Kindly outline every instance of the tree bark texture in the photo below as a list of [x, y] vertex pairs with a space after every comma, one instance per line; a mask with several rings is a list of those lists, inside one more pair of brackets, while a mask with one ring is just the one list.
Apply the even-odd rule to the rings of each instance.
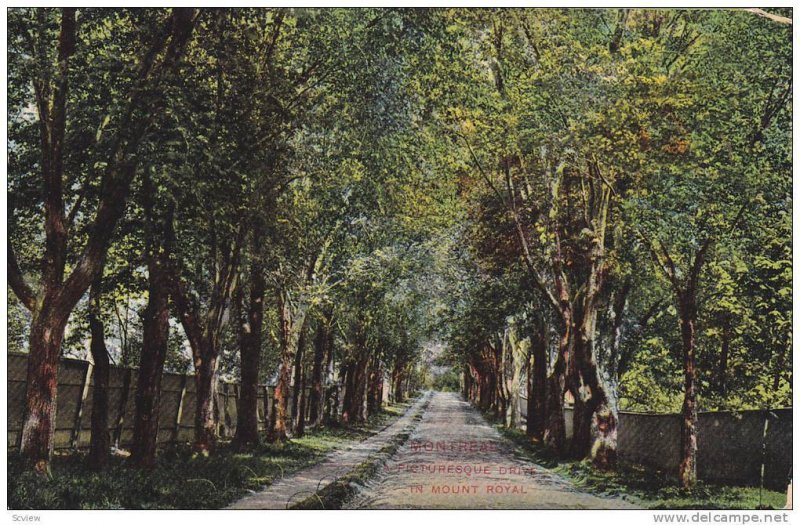
[[41, 275], [41, 289], [37, 295], [25, 281], [10, 243], [8, 249], [9, 285], [32, 314], [25, 414], [19, 451], [38, 473], [46, 473], [51, 455], [57, 392], [57, 365], [66, 322], [73, 309], [100, 271], [113, 231], [124, 211], [131, 182], [136, 171], [135, 154], [149, 121], [162, 98], [145, 97], [145, 93], [158, 93], [152, 87], [175, 68], [193, 31], [196, 16], [193, 9], [175, 9], [161, 32], [157, 34], [142, 57], [132, 90], [117, 127], [119, 131], [107, 156], [109, 162], [100, 182], [100, 199], [88, 231], [88, 238], [69, 275], [65, 277], [69, 225], [77, 210], [77, 203], [67, 216], [64, 205], [63, 184], [70, 61], [76, 46], [76, 9], [64, 8], [61, 13], [56, 70], [34, 78], [33, 85], [40, 125], [44, 213], [45, 246]]
[[154, 189], [148, 176], [144, 181], [143, 190], [143, 199], [146, 217], [146, 258], [148, 270], [148, 302], [143, 317], [143, 343], [136, 385], [133, 445], [131, 452], [131, 460], [140, 467], [151, 468], [155, 465], [156, 456], [161, 386], [164, 365], [168, 349], [169, 329], [169, 291], [171, 256], [171, 231], [172, 211], [171, 206], [165, 215], [159, 218], [154, 210]]
[[[260, 257], [255, 256], [251, 262], [250, 275], [249, 296], [245, 310], [246, 317], [240, 325], [240, 354], [241, 384], [237, 410], [237, 427], [233, 442], [235, 446], [240, 448], [259, 444], [258, 421], [258, 384], [261, 354], [264, 307], [264, 301], [266, 286], [263, 267]], [[261, 232], [256, 227], [252, 234], [252, 251], [255, 255], [262, 242]]]
[[101, 316], [100, 300], [101, 288], [101, 273], [91, 287], [90, 298], [89, 322], [91, 335], [90, 350], [94, 364], [90, 447], [89, 454], [89, 466], [94, 470], [102, 470], [107, 464], [110, 450], [109, 417], [109, 394], [110, 360], [105, 343], [105, 335], [104, 326]]

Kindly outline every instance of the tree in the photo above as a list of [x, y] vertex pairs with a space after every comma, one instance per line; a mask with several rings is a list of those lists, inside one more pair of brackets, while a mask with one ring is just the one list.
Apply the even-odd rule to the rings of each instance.
[[108, 419], [110, 362], [108, 351], [105, 342], [105, 331], [101, 313], [102, 273], [101, 269], [91, 286], [89, 300], [90, 304], [89, 322], [91, 334], [90, 350], [94, 364], [94, 385], [92, 399], [91, 438], [90, 442], [89, 461], [90, 467], [96, 470], [101, 470], [107, 463], [110, 440]]
[[[117, 133], [96, 148], [107, 165], [100, 176], [100, 196], [92, 222], [86, 226], [87, 236], [69, 275], [65, 275], [69, 252], [70, 230], [81, 209], [82, 201], [79, 196], [66, 211], [64, 167], [72, 152], [67, 133], [69, 119], [67, 114], [73, 58], [80, 43], [77, 30], [78, 15], [75, 9], [61, 10], [57, 38], [50, 29], [53, 10], [37, 9], [19, 14], [20, 18], [37, 17], [31, 28], [31, 38], [20, 51], [35, 60], [31, 78], [39, 128], [44, 233], [45, 241], [38, 293], [24, 276], [11, 243], [8, 254], [9, 283], [20, 300], [33, 314], [29, 342], [30, 354], [27, 378], [28, 389], [21, 452], [31, 463], [37, 472], [44, 473], [48, 468], [54, 425], [58, 359], [65, 326], [72, 310], [100, 271], [103, 257], [116, 224], [124, 211], [128, 189], [136, 171], [135, 152], [147, 128], [148, 118], [159, 102], [159, 96], [153, 96], [164, 77], [172, 73], [192, 32], [195, 14], [193, 10], [176, 9], [158, 31], [146, 34], [146, 51], [139, 59], [137, 70], [116, 117]], [[52, 40], [57, 40], [56, 51], [52, 52]]]
[[[725, 91], [739, 89], [733, 83], [720, 90], [720, 82], [734, 74], [727, 59], [731, 42], [736, 41], [742, 17], [710, 16], [707, 20], [716, 30], [716, 36], [688, 51], [677, 66], [695, 72], [687, 79], [673, 78], [652, 89], [651, 103], [671, 106], [670, 116], [650, 128], [669, 141], [659, 152], [649, 151], [650, 162], [642, 193], [632, 200], [630, 209], [637, 209], [636, 219], [644, 247], [650, 252], [654, 265], [667, 280], [672, 290], [680, 324], [684, 381], [681, 436], [682, 454], [680, 481], [685, 488], [696, 483], [698, 389], [697, 326], [701, 294], [704, 290], [701, 280], [720, 245], [737, 243], [736, 233], [748, 219], [752, 202], [760, 202], [761, 182], [753, 170], [763, 165], [761, 141], [774, 119], [785, 107], [785, 96], [774, 94], [788, 92], [788, 78], [782, 75], [782, 59], [761, 62], [760, 66], [770, 80], [764, 91], [753, 89], [749, 92], [751, 105], [730, 105], [733, 94]], [[742, 56], [745, 61], [757, 55], [758, 39], [750, 39]], [[768, 40], [776, 37], [771, 30], [759, 35]], [[691, 123], [700, 120], [697, 130], [690, 134]]]
[[148, 302], [143, 315], [143, 343], [136, 385], [133, 442], [130, 458], [140, 467], [151, 468], [155, 465], [158, 430], [161, 380], [168, 349], [169, 327], [170, 268], [174, 263], [172, 256], [174, 242], [172, 229], [173, 213], [173, 204], [167, 204], [164, 212], [156, 208], [156, 190], [150, 176], [146, 175], [143, 182], [142, 199], [145, 216], [145, 256], [148, 272]]

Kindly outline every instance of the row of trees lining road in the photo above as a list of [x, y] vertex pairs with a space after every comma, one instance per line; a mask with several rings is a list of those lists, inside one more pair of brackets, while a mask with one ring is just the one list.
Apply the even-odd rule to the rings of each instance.
[[[614, 466], [618, 406], [664, 411], [679, 405], [682, 416], [681, 484], [688, 487], [696, 481], [697, 415], [702, 398], [704, 409], [790, 405], [791, 374], [785, 357], [790, 348], [791, 86], [790, 27], [730, 11], [622, 10], [612, 11], [514, 10], [470, 13], [460, 19], [467, 38], [451, 75], [462, 82], [453, 92], [459, 97], [442, 128], [460, 152], [462, 192], [470, 223], [461, 236], [472, 266], [466, 275], [473, 283], [454, 306], [450, 347], [453, 362], [463, 364], [465, 395], [505, 418], [520, 377], [528, 377], [528, 435], [569, 457], [590, 457], [601, 469]], [[566, 443], [563, 408], [565, 396], [574, 403], [574, 438]]]
[[[37, 472], [46, 473], [52, 451], [59, 356], [90, 354], [95, 366], [90, 461], [99, 470], [108, 459], [108, 372], [111, 362], [138, 367], [132, 463], [154, 466], [161, 376], [164, 370], [193, 371], [197, 392], [194, 449], [212, 454], [217, 444], [216, 387], [221, 376], [241, 381], [237, 427], [231, 446], [241, 449], [304, 434], [307, 425], [358, 424], [380, 410], [385, 391], [400, 402], [421, 376], [422, 347], [438, 339], [447, 348], [435, 361], [463, 372], [462, 386], [468, 399], [512, 424], [519, 423], [518, 398], [528, 396], [528, 436], [567, 457], [590, 457], [599, 468], [614, 468], [619, 408], [682, 412], [682, 485], [696, 481], [698, 410], [779, 406], [791, 400], [791, 23], [779, 12], [665, 10], [445, 9], [34, 9], [9, 10], [8, 283], [10, 348], [29, 352], [26, 411], [20, 452]], [[258, 432], [257, 388], [266, 382], [276, 386], [267, 435]], [[574, 403], [574, 437], [566, 440], [564, 402]]]
[[[45, 472], [52, 452], [58, 365], [65, 331], [81, 346], [88, 334], [72, 312], [86, 313], [95, 375], [91, 461], [101, 468], [108, 454], [108, 336], [119, 343], [122, 364], [139, 366], [132, 462], [149, 467], [155, 461], [160, 379], [169, 358], [179, 367], [184, 347], [189, 347], [198, 392], [195, 449], [213, 450], [216, 439], [215, 393], [224, 346], [239, 347], [242, 390], [236, 446], [257, 443], [256, 386], [273, 377], [278, 381], [268, 439], [285, 440], [289, 429], [303, 432], [302, 403], [312, 403], [315, 424], [323, 420], [324, 384], [333, 366], [341, 366], [345, 400], [344, 421], [360, 422], [380, 407], [382, 374], [392, 366], [394, 398], [402, 399], [419, 344], [422, 300], [413, 283], [414, 261], [426, 257], [418, 226], [395, 221], [407, 205], [413, 171], [392, 166], [417, 116], [406, 92], [416, 56], [429, 36], [422, 29], [432, 15], [416, 11], [247, 9], [223, 10], [18, 9], [10, 12], [11, 39], [9, 185], [9, 284], [19, 304], [31, 313], [21, 316], [29, 355], [27, 402], [21, 452], [38, 472]], [[309, 383], [314, 393], [308, 401], [296, 395], [291, 416], [288, 405], [293, 368], [295, 390]], [[277, 348], [277, 362], [260, 363], [265, 346]], [[303, 352], [313, 342], [313, 365]]]

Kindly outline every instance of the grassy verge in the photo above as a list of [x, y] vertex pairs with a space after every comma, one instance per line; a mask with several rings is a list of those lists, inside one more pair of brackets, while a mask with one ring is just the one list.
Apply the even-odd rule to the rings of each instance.
[[409, 404], [389, 405], [362, 426], [313, 429], [305, 436], [283, 444], [265, 444], [247, 453], [234, 452], [227, 443], [222, 443], [214, 454], [207, 456], [193, 454], [188, 446], [173, 447], [162, 452], [154, 469], [145, 471], [131, 467], [124, 458], [113, 458], [105, 472], [97, 473], [87, 470], [84, 454], [78, 453], [57, 455], [52, 462], [50, 479], [44, 481], [27, 471], [16, 454], [10, 453], [8, 468], [8, 507], [15, 509], [200, 509], [224, 507], [243, 496], [250, 490], [259, 490], [285, 475], [316, 463], [331, 451], [354, 441], [365, 439], [379, 431], [405, 411]]
[[498, 430], [515, 444], [519, 455], [526, 459], [548, 468], [570, 480], [583, 490], [603, 496], [623, 497], [645, 508], [658, 509], [749, 509], [764, 508], [779, 509], [783, 507], [786, 499], [784, 493], [764, 489], [759, 500], [759, 489], [751, 487], [739, 487], [700, 482], [693, 489], [685, 490], [678, 486], [676, 480], [662, 473], [639, 467], [620, 467], [616, 472], [601, 472], [593, 468], [588, 461], [578, 461], [560, 460], [551, 452], [530, 442], [523, 431], [519, 429], [510, 429], [497, 425]]
[[[291, 506], [290, 509], [308, 510], [339, 509], [356, 494], [359, 485], [364, 485], [368, 480], [377, 475], [381, 467], [410, 437], [410, 430], [405, 430], [396, 436], [386, 445], [346, 475], [329, 484], [313, 495]], [[422, 418], [422, 414], [427, 406], [426, 402], [412, 418], [412, 422], [416, 423]]]

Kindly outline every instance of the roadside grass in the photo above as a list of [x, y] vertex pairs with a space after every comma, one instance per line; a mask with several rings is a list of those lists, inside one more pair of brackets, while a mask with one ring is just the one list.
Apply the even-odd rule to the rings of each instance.
[[43, 480], [27, 470], [17, 454], [11, 453], [8, 459], [8, 507], [12, 509], [210, 509], [224, 507], [252, 491], [261, 490], [277, 479], [317, 462], [330, 452], [349, 443], [362, 440], [376, 433], [404, 412], [410, 402], [386, 407], [363, 425], [350, 427], [334, 426], [309, 430], [305, 436], [282, 444], [264, 444], [248, 452], [233, 451], [228, 442], [222, 442], [212, 455], [193, 454], [188, 445], [172, 446], [160, 451], [155, 469], [145, 470], [132, 467], [125, 458], [113, 457], [104, 472], [96, 473], [86, 467], [85, 453], [58, 454], [52, 460], [50, 478]]
[[316, 493], [290, 506], [290, 509], [308, 510], [339, 509], [351, 498], [356, 494], [358, 485], [363, 485], [370, 479], [378, 474], [380, 467], [387, 458], [394, 454], [397, 450], [409, 438], [410, 433], [404, 432], [397, 435], [390, 443], [383, 447], [374, 455], [354, 468], [351, 472], [327, 485]]
[[531, 442], [522, 429], [511, 429], [495, 424], [499, 431], [515, 444], [519, 456], [547, 468], [568, 479], [581, 489], [602, 496], [621, 497], [645, 508], [657, 509], [781, 509], [785, 504], [786, 498], [784, 493], [764, 489], [759, 500], [759, 488], [732, 486], [700, 482], [693, 488], [686, 490], [679, 487], [675, 479], [663, 473], [642, 467], [620, 466], [617, 471], [603, 472], [593, 468], [588, 460], [579, 461], [558, 459], [552, 452]]
[[[290, 506], [289, 509], [307, 510], [340, 509], [358, 492], [358, 487], [362, 486], [379, 473], [381, 467], [409, 438], [411, 434], [410, 430], [405, 430], [396, 436], [388, 443], [347, 474], [329, 484], [314, 494]], [[418, 409], [412, 419], [413, 423], [419, 422], [428, 405], [428, 401]]]

